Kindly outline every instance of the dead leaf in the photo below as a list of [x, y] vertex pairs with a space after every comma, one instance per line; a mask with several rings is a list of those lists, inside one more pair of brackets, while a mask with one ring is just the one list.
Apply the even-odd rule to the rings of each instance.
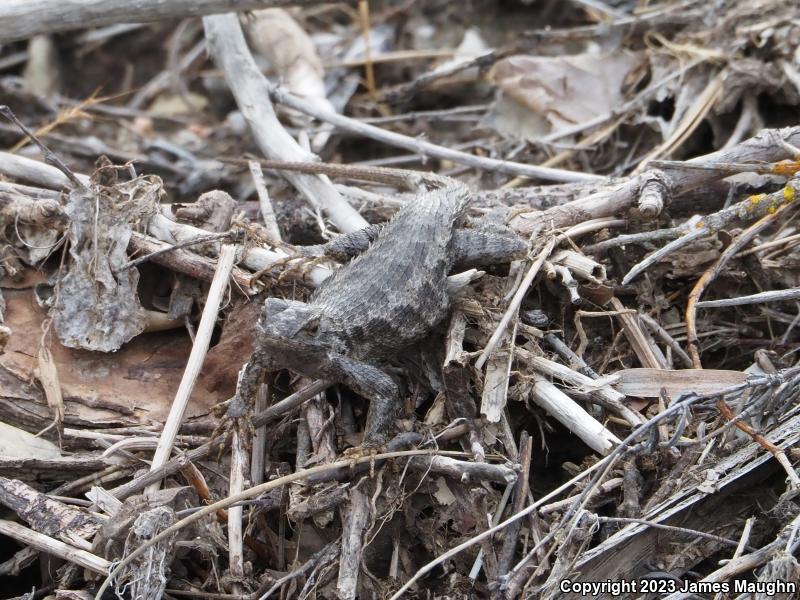
[[55, 444], [21, 429], [12, 426], [0, 421], [0, 456], [8, 458], [35, 459], [52, 459], [61, 457], [61, 452]]
[[[70, 246], [67, 272], [59, 280], [59, 294], [52, 311], [54, 328], [62, 344], [76, 348], [113, 352], [144, 330], [146, 319], [137, 295], [138, 269], [116, 270], [128, 262], [127, 250], [133, 227], [137, 222], [153, 213], [160, 197], [162, 187], [158, 177], [142, 177], [129, 181], [105, 185], [95, 177], [90, 190], [71, 190], [64, 212], [70, 217], [69, 236]], [[104, 169], [98, 173], [108, 177], [110, 169]]]
[[[113, 354], [72, 349], [54, 343], [50, 349], [63, 396], [66, 425], [89, 425], [95, 427], [106, 425], [161, 424], [166, 416], [176, 392], [191, 349], [191, 341], [185, 333], [174, 331], [139, 336]], [[51, 420], [44, 400], [36, 388], [27, 385], [37, 364], [37, 350], [46, 313], [33, 301], [31, 291], [4, 290], [7, 304], [6, 322], [14, 330], [5, 352], [0, 358], [0, 404], [26, 413], [32, 428], [45, 426]], [[208, 414], [211, 407], [221, 399], [220, 395], [197, 386], [193, 393], [187, 412], [189, 418]]]
[[748, 374], [740, 371], [703, 369], [666, 370], [649, 368], [634, 368], [618, 371], [619, 380], [614, 384], [616, 390], [629, 396], [650, 397], [659, 397], [663, 387], [669, 396], [676, 396], [685, 392], [694, 392], [700, 394], [712, 393], [728, 387], [740, 384], [747, 380]]
[[623, 102], [622, 88], [627, 75], [640, 62], [637, 54], [626, 52], [618, 52], [610, 55], [584, 54], [558, 57], [512, 56], [497, 62], [490, 73], [489, 78], [505, 94], [523, 105], [535, 114], [546, 119], [554, 132], [571, 127], [609, 113]]
[[64, 406], [60, 383], [57, 369], [53, 360], [52, 354], [44, 344], [40, 344], [37, 356], [38, 365], [37, 372], [38, 379], [42, 385], [48, 405], [52, 409], [53, 424], [60, 432], [64, 417]]

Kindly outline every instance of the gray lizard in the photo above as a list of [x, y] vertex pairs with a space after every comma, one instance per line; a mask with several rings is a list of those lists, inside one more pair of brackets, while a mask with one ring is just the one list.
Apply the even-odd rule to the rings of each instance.
[[495, 225], [484, 229], [458, 229], [470, 198], [467, 186], [457, 180], [428, 173], [416, 175], [393, 169], [355, 168], [319, 163], [290, 163], [266, 162], [266, 166], [346, 175], [353, 177], [412, 182], [424, 188], [382, 227], [374, 227], [339, 238], [336, 244], [320, 249], [342, 255], [358, 254], [352, 261], [340, 268], [314, 292], [308, 303], [274, 298], [267, 299], [257, 327], [256, 350], [242, 373], [237, 394], [228, 411], [228, 417], [242, 416], [245, 401], [253, 396], [262, 371], [286, 368], [306, 376], [342, 383], [370, 401], [362, 448], [371, 451], [384, 446], [399, 403], [399, 389], [391, 377], [375, 365], [424, 338], [447, 316], [453, 293], [470, 280], [469, 275], [449, 277], [454, 266], [465, 267], [470, 263], [505, 262], [525, 254], [527, 244], [513, 232]]

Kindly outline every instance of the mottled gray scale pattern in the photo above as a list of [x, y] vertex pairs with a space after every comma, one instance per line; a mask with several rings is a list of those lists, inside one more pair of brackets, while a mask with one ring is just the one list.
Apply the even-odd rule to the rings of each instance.
[[464, 259], [484, 260], [481, 254], [488, 252], [504, 263], [525, 248], [518, 237], [509, 237], [507, 228], [459, 230], [456, 226], [463, 218], [468, 198], [468, 188], [457, 180], [425, 174], [419, 179], [434, 188], [420, 194], [405, 206], [383, 227], [373, 227], [344, 237], [336, 247], [345, 253], [364, 251], [337, 271], [317, 289], [308, 303], [272, 298], [266, 299], [263, 317], [259, 322], [259, 343], [237, 396], [252, 397], [257, 389], [259, 369], [286, 367], [304, 375], [343, 383], [370, 400], [363, 447], [378, 447], [386, 441], [399, 400], [399, 391], [392, 378], [373, 364], [375, 359], [387, 358], [424, 337], [447, 316], [449, 304], [447, 279], [457, 261]]
[[[527, 250], [527, 244], [518, 234], [503, 224], [484, 218], [470, 221], [468, 228], [454, 228], [452, 241], [453, 255], [453, 268], [460, 270], [506, 262], [513, 259], [523, 257]], [[382, 231], [384, 224], [375, 224], [348, 234], [344, 234], [323, 245], [309, 246], [301, 248], [304, 254], [315, 256], [323, 255], [344, 262], [365, 252]]]
[[322, 314], [321, 329], [334, 332], [348, 340], [358, 340], [358, 344], [351, 344], [354, 358], [369, 358], [405, 347], [421, 338], [446, 316], [449, 302], [446, 281], [452, 263], [454, 222], [464, 213], [469, 192], [462, 183], [449, 181], [447, 187], [423, 194], [407, 204], [386, 225], [368, 250], [340, 269], [316, 291], [309, 303]]
[[454, 230], [454, 266], [457, 270], [506, 262], [510, 259], [523, 257], [527, 251], [527, 245], [519, 235], [507, 228], [494, 225], [488, 226], [482, 224], [474, 228], [458, 229]]
[[343, 261], [360, 254], [366, 250], [372, 242], [376, 239], [383, 228], [383, 224], [374, 224], [351, 233], [341, 235], [327, 243], [313, 248], [318, 248], [324, 255], [338, 260]]

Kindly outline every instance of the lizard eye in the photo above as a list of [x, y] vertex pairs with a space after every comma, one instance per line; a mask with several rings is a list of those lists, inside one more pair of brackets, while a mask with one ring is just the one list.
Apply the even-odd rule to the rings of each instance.
[[302, 328], [305, 333], [312, 335], [316, 335], [319, 330], [319, 318], [314, 318], [305, 323]]

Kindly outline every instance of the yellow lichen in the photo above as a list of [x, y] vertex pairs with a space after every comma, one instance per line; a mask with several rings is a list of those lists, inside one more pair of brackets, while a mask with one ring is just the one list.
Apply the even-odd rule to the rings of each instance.
[[795, 197], [795, 190], [791, 185], [787, 185], [783, 190], [783, 194], [784, 200], [788, 203], [794, 201]]
[[800, 171], [800, 161], [794, 161], [788, 160], [779, 162], [773, 165], [772, 171], [774, 174], [789, 177]]

